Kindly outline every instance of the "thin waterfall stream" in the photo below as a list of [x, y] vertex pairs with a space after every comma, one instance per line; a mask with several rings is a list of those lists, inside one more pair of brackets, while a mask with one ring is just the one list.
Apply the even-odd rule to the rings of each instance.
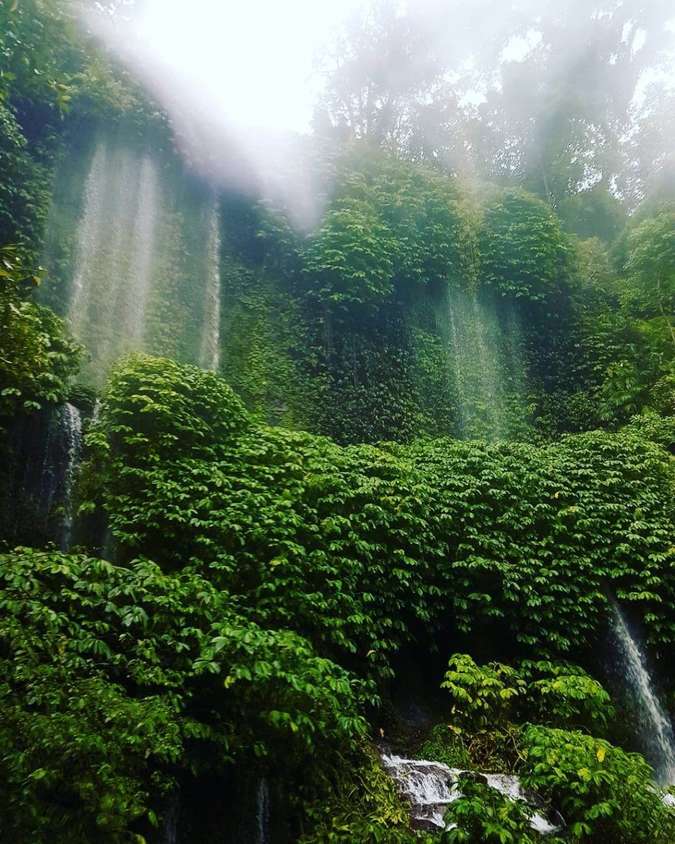
[[256, 793], [256, 811], [255, 844], [269, 844], [270, 838], [270, 797], [268, 781], [264, 776], [258, 782]]
[[73, 499], [76, 478], [82, 455], [83, 440], [81, 412], [74, 404], [66, 403], [42, 411], [31, 419], [25, 419], [17, 429], [14, 442], [18, 462], [15, 477], [12, 483], [17, 500], [31, 512], [31, 529], [34, 535], [67, 551], [70, 547], [75, 517]]
[[73, 404], [66, 403], [62, 410], [62, 423], [66, 448], [63, 487], [63, 513], [60, 544], [63, 551], [68, 551], [71, 543], [74, 518], [73, 503], [73, 493], [74, 483], [82, 452], [82, 420], [80, 412]]
[[675, 735], [670, 718], [660, 702], [656, 693], [641, 650], [631, 632], [621, 609], [615, 604], [613, 608], [614, 632], [621, 657], [626, 679], [643, 719], [642, 730], [646, 746], [646, 755], [652, 761], [658, 782], [662, 785], [675, 784]]
[[57, 278], [62, 293], [57, 308], [66, 318], [76, 339], [86, 347], [87, 355], [83, 371], [85, 382], [98, 386], [104, 382], [111, 367], [122, 356], [136, 350], [169, 357], [215, 371], [219, 368], [221, 352], [220, 213], [219, 194], [192, 175], [189, 169], [152, 146], [149, 138], [144, 140], [122, 129], [93, 138], [87, 148], [74, 148], [62, 163], [62, 171], [49, 215], [44, 262], [52, 278]]
[[200, 363], [203, 368], [213, 371], [218, 371], [220, 360], [221, 287], [220, 270], [220, 255], [219, 204], [215, 198], [209, 214], [207, 253], [206, 286], [204, 324], [201, 346]]
[[81, 320], [88, 303], [86, 299], [90, 287], [86, 275], [96, 253], [97, 245], [102, 235], [104, 201], [105, 197], [108, 151], [106, 143], [99, 142], [96, 146], [89, 172], [87, 177], [84, 194], [84, 205], [81, 223], [78, 228], [74, 271], [72, 280], [68, 310], [68, 319], [75, 332], [79, 331]]
[[127, 298], [126, 311], [129, 338], [134, 345], [142, 344], [147, 303], [152, 277], [153, 261], [159, 204], [158, 192], [159, 188], [156, 166], [149, 156], [145, 156], [141, 166], [137, 213], [137, 225], [134, 232], [131, 248], [130, 277], [133, 281], [133, 287]]
[[437, 325], [445, 344], [447, 363], [455, 403], [455, 424], [458, 436], [468, 438], [502, 439], [523, 426], [525, 419], [525, 367], [522, 334], [518, 318], [511, 303], [488, 297], [480, 297], [476, 292], [454, 288], [449, 291], [437, 314]]

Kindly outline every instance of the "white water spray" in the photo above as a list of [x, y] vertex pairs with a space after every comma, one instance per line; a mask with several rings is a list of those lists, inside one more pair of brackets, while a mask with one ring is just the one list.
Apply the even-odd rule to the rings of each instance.
[[72, 200], [83, 172], [82, 149], [77, 146], [64, 160], [62, 174], [52, 200], [48, 241], [51, 246], [45, 257], [49, 272], [69, 288], [67, 317], [75, 338], [84, 345], [89, 355], [83, 370], [84, 378], [98, 385], [106, 379], [110, 368], [121, 355], [140, 350], [215, 370], [219, 368], [221, 335], [219, 203], [213, 191], [207, 192], [170, 153], [151, 150], [149, 138], [144, 142], [124, 128], [100, 135], [86, 161], [87, 175], [80, 187], [82, 200], [78, 208]]
[[72, 282], [68, 312], [68, 319], [74, 331], [78, 333], [83, 316], [87, 309], [90, 289], [87, 283], [87, 274], [94, 258], [103, 232], [103, 209], [105, 201], [108, 151], [105, 143], [99, 142], [96, 146], [85, 187], [83, 215], [79, 227], [74, 272]]
[[82, 446], [82, 424], [81, 415], [78, 409], [70, 403], [66, 403], [63, 408], [61, 417], [66, 447], [66, 464], [64, 469], [63, 490], [63, 516], [61, 534], [61, 547], [62, 551], [68, 551], [71, 543], [73, 523], [74, 519], [72, 496], [75, 477], [80, 462]]
[[453, 386], [457, 432], [460, 437], [500, 439], [525, 425], [525, 369], [522, 336], [517, 318], [510, 304], [492, 300], [483, 301], [477, 294], [458, 289], [451, 289], [437, 317], [439, 329], [445, 341], [448, 368]]
[[[458, 780], [463, 773], [471, 773], [483, 779], [488, 786], [496, 790], [510, 800], [530, 804], [529, 800], [522, 790], [518, 776], [503, 774], [478, 774], [450, 768], [443, 763], [425, 760], [406, 759], [398, 756], [383, 754], [382, 759], [384, 767], [397, 784], [399, 790], [409, 803], [411, 808], [411, 817], [418, 825], [442, 830], [454, 828], [455, 824], [446, 824], [444, 816], [449, 806], [462, 796], [458, 786]], [[546, 835], [559, 831], [560, 826], [552, 823], [540, 812], [533, 809], [530, 819], [530, 826], [541, 834]]]
[[615, 604], [614, 609], [614, 629], [625, 672], [625, 677], [639, 706], [644, 735], [649, 749], [646, 755], [650, 756], [659, 783], [664, 785], [675, 784], [675, 736], [672, 723], [657, 697], [640, 648], [632, 635], [621, 610]]
[[270, 817], [270, 803], [269, 786], [267, 781], [264, 777], [259, 780], [256, 795], [256, 844], [269, 844], [270, 837], [269, 833]]
[[147, 301], [151, 283], [155, 248], [155, 235], [159, 210], [158, 191], [158, 179], [155, 163], [146, 154], [141, 164], [137, 211], [131, 251], [130, 277], [133, 283], [130, 288], [127, 303], [127, 313], [126, 318], [129, 338], [134, 346], [139, 346], [143, 338]]
[[220, 255], [219, 204], [215, 198], [209, 216], [207, 254], [207, 274], [204, 315], [200, 360], [201, 366], [212, 371], [218, 371], [220, 359], [221, 288], [220, 269]]

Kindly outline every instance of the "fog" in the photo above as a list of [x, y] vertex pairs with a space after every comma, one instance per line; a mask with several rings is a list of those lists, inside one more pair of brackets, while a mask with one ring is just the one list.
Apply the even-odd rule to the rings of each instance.
[[[461, 176], [499, 181], [515, 178], [556, 204], [562, 192], [587, 190], [602, 183], [634, 205], [643, 197], [655, 163], [669, 157], [664, 144], [646, 160], [636, 139], [645, 123], [664, 122], [663, 109], [675, 87], [673, 44], [675, 12], [668, 2], [554, 0], [419, 0], [410, 3], [360, 0], [253, 0], [245, 3], [214, 0], [140, 0], [116, 4], [117, 12], [88, 7], [84, 22], [117, 55], [169, 113], [184, 158], [210, 180], [282, 199], [300, 227], [313, 226], [321, 212], [307, 159], [307, 137], [314, 133], [338, 143], [359, 137], [416, 160], [427, 160]], [[558, 171], [565, 162], [567, 186], [562, 186]], [[542, 174], [542, 185], [536, 185], [535, 164]], [[658, 126], [650, 125], [651, 138], [658, 134]]]

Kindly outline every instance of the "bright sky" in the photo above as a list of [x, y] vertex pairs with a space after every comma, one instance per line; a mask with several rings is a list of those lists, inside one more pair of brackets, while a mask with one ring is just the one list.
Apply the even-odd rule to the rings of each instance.
[[311, 76], [318, 51], [341, 21], [363, 4], [363, 0], [205, 0], [146, 0], [133, 15], [128, 36], [151, 63], [190, 85], [201, 98], [220, 110], [223, 116], [241, 125], [300, 130], [308, 128], [318, 81]]

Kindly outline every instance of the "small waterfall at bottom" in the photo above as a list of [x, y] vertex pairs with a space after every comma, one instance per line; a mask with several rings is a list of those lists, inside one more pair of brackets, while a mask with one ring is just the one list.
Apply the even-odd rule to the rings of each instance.
[[471, 772], [450, 768], [443, 763], [425, 760], [406, 759], [395, 755], [383, 754], [381, 758], [385, 769], [395, 781], [401, 794], [410, 804], [412, 822], [419, 828], [435, 831], [453, 828], [452, 824], [446, 826], [444, 816], [449, 806], [462, 796], [458, 786], [459, 777], [464, 774], [477, 778], [509, 799], [525, 803], [534, 809], [529, 822], [533, 829], [544, 836], [560, 831], [561, 824], [551, 822], [537, 805], [537, 796], [524, 793], [516, 775]]
[[614, 604], [614, 633], [625, 673], [625, 678], [630, 688], [641, 715], [642, 732], [645, 743], [645, 754], [654, 766], [657, 780], [662, 785], [675, 784], [675, 735], [671, 721], [656, 695], [651, 678], [647, 670], [644, 657], [630, 630], [625, 618], [619, 607]]
[[37, 413], [19, 419], [12, 435], [11, 480], [12, 496], [16, 523], [22, 526], [17, 541], [37, 545], [53, 543], [66, 551], [70, 545], [74, 522], [72, 499], [75, 480], [82, 449], [82, 421], [80, 412], [73, 404], [66, 404], [45, 408]]
[[180, 798], [178, 792], [172, 797], [164, 817], [164, 822], [162, 827], [160, 844], [178, 844], [178, 822], [180, 810]]

